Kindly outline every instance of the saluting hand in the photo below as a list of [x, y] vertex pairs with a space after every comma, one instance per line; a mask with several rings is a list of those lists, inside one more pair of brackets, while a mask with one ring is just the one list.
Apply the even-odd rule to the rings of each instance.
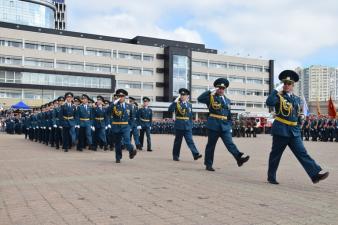
[[174, 101], [176, 104], [178, 102], [181, 96], [180, 97], [180, 93], [178, 96]]

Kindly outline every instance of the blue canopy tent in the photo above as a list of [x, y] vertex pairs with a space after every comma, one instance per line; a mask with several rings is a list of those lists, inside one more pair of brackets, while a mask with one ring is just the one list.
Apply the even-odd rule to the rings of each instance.
[[26, 105], [23, 101], [21, 101], [16, 104], [11, 106], [12, 109], [17, 109], [26, 110], [30, 110], [30, 107]]

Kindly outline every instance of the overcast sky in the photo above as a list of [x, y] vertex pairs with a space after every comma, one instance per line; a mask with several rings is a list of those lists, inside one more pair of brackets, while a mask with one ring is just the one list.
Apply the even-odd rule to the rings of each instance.
[[283, 69], [293, 69], [298, 66], [304, 67], [316, 64], [338, 67], [338, 0], [324, 0], [320, 1], [308, 0], [217, 0], [172, 0], [168, 1], [148, 0], [66, 0], [68, 17], [68, 29], [76, 31], [113, 36], [129, 38], [139, 35], [193, 42], [204, 43], [207, 48], [213, 48], [230, 55], [238, 55], [248, 57], [261, 57], [275, 60], [276, 73]]

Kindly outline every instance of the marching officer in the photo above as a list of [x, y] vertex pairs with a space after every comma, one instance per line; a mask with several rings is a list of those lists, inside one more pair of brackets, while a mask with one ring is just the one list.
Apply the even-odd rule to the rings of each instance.
[[303, 127], [305, 139], [307, 141], [309, 141], [310, 133], [310, 121], [308, 116], [307, 116], [304, 122]]
[[312, 141], [317, 141], [318, 135], [318, 119], [314, 117], [311, 123], [310, 128], [311, 126], [311, 131]]
[[[142, 149], [139, 138], [139, 130], [137, 128], [137, 124], [138, 122], [136, 116], [135, 116], [133, 120], [132, 122], [131, 120], [131, 128], [130, 135], [130, 139], [132, 139], [132, 135], [134, 137], [134, 141], [137, 149], [139, 150], [143, 150]], [[131, 105], [133, 111], [133, 115], [137, 115], [138, 113], [138, 104], [136, 103], [136, 99], [132, 97], [129, 97], [129, 102]]]
[[148, 97], [143, 97], [143, 105], [138, 111], [137, 119], [139, 126], [136, 128], [140, 129], [140, 141], [141, 149], [139, 150], [142, 150], [144, 141], [144, 133], [146, 133], [147, 139], [147, 151], [152, 151], [151, 144], [151, 136], [150, 132], [152, 124], [152, 109], [149, 108], [149, 104], [150, 100]]
[[176, 119], [175, 122], [175, 137], [173, 149], [173, 161], [179, 161], [180, 151], [183, 137], [184, 137], [188, 146], [192, 153], [194, 160], [197, 160], [202, 157], [202, 156], [197, 149], [192, 138], [192, 130], [193, 124], [192, 120], [193, 116], [192, 111], [192, 104], [188, 102], [188, 98], [190, 94], [189, 90], [184, 88], [180, 88], [179, 91], [179, 95], [171, 105], [169, 106], [168, 111], [171, 112], [175, 112]]
[[122, 158], [122, 154], [121, 141], [123, 140], [125, 146], [129, 152], [129, 159], [133, 159], [137, 153], [133, 146], [130, 142], [130, 123], [133, 119], [134, 115], [132, 113], [134, 112], [129, 104], [125, 102], [125, 98], [129, 93], [123, 89], [119, 89], [115, 92], [118, 98], [109, 106], [108, 110], [108, 114], [111, 119], [112, 136], [113, 135], [115, 147], [116, 163], [119, 163]]
[[[110, 118], [107, 117], [108, 123], [107, 122], [107, 127], [105, 133], [106, 133], [106, 137], [107, 143], [109, 146], [110, 151], [113, 151], [114, 147], [114, 144], [112, 139], [113, 136], [111, 131]], [[104, 103], [103, 107], [106, 111], [106, 114], [108, 114], [108, 109], [111, 103], [109, 100], [105, 99], [104, 98]], [[115, 93], [114, 96], [114, 100], [116, 100], [115, 97]]]
[[73, 93], [69, 92], [68, 91], [65, 95], [66, 102], [61, 106], [60, 111], [59, 118], [62, 131], [63, 146], [64, 152], [68, 152], [68, 149], [74, 144], [75, 144], [76, 139], [75, 128], [76, 122], [75, 120], [76, 106], [72, 104], [73, 97], [74, 97]]
[[300, 98], [292, 93], [294, 85], [299, 79], [299, 77], [297, 73], [291, 70], [285, 70], [279, 74], [279, 80], [283, 81], [276, 89], [271, 92], [266, 101], [266, 104], [271, 107], [275, 107], [276, 112], [276, 116], [272, 126], [271, 132], [273, 137], [272, 149], [270, 153], [269, 160], [268, 177], [267, 179], [270, 184], [279, 184], [276, 179], [276, 174], [281, 157], [286, 147], [289, 146], [291, 150], [306, 171], [313, 183], [317, 183], [322, 180], [328, 177], [329, 172], [321, 173], [322, 169], [308, 154], [304, 146], [300, 136], [300, 118], [301, 102]]
[[54, 106], [53, 115], [53, 127], [55, 130], [55, 145], [56, 149], [59, 149], [60, 144], [62, 141], [62, 126], [60, 121], [61, 113], [61, 107], [64, 103], [65, 99], [63, 96], [59, 96], [57, 100], [58, 100], [58, 104], [55, 108]]
[[95, 127], [92, 124], [92, 107], [88, 105], [89, 97], [88, 95], [84, 94], [81, 96], [82, 104], [77, 107], [76, 113], [75, 115], [77, 123], [76, 127], [79, 129], [79, 134], [78, 139], [77, 150], [82, 152], [84, 147], [85, 149], [85, 144], [88, 144], [90, 147], [90, 149], [93, 149], [92, 144], [92, 137], [91, 130], [95, 131]]
[[104, 98], [101, 96], [97, 96], [97, 105], [93, 110], [93, 125], [94, 129], [93, 142], [93, 150], [96, 151], [97, 149], [98, 143], [100, 146], [104, 146], [104, 151], [108, 150], [107, 144], [106, 131], [107, 129], [108, 131], [108, 126], [111, 127], [111, 125], [109, 125], [109, 122], [107, 116], [107, 112], [106, 108], [103, 107]]
[[47, 104], [49, 105], [48, 106], [46, 114], [47, 121], [46, 126], [46, 144], [48, 147], [49, 143], [52, 143], [52, 137], [54, 137], [53, 130], [53, 114], [54, 104], [55, 103], [51, 102]]
[[220, 136], [223, 141], [226, 147], [236, 160], [239, 167], [249, 160], [249, 156], [246, 156], [238, 150], [232, 139], [231, 128], [231, 121], [230, 100], [224, 96], [225, 89], [229, 86], [229, 81], [224, 78], [219, 78], [214, 81], [214, 85], [215, 89], [206, 91], [198, 97], [198, 101], [207, 105], [209, 112], [207, 121], [208, 137], [208, 142], [206, 146], [205, 153], [205, 158], [204, 163], [207, 171], [215, 171], [213, 167], [212, 168], [213, 163], [215, 147], [218, 139]]

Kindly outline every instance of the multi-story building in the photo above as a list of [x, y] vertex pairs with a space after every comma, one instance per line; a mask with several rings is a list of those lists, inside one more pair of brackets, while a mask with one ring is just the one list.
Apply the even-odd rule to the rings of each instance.
[[321, 109], [322, 113], [327, 112], [327, 102], [331, 96], [332, 100], [338, 102], [338, 69], [332, 67], [317, 65], [313, 65], [307, 68], [296, 68], [295, 70], [299, 73], [300, 77], [300, 81], [296, 83], [295, 88], [296, 94], [300, 96], [304, 96], [308, 104], [311, 112], [317, 113], [317, 105], [319, 105]]
[[227, 95], [232, 101], [233, 112], [267, 112], [268, 110], [265, 104], [266, 97], [273, 86], [273, 60], [265, 60], [230, 56], [217, 53], [217, 50], [205, 48], [204, 44], [199, 44], [144, 37], [138, 36], [132, 39], [121, 38], [29, 26], [0, 22], [0, 101], [10, 105], [19, 100], [23, 100], [31, 106], [45, 103], [61, 95], [66, 91], [72, 91], [76, 94], [86, 93], [95, 98], [98, 93], [110, 99], [117, 88], [125, 88], [139, 103], [144, 95], [150, 97], [156, 117], [170, 116], [165, 113], [169, 104], [177, 94], [177, 90], [183, 86], [192, 90], [191, 99], [194, 104], [195, 117], [202, 116], [207, 110], [205, 106], [197, 102], [198, 95], [213, 87], [213, 81], [219, 77], [227, 77], [231, 83], [227, 91]]
[[55, 22], [54, 20], [56, 8], [52, 0], [0, 0], [0, 21], [18, 24], [25, 25], [40, 27], [49, 28], [55, 28]]
[[55, 29], [61, 30], [65, 30], [66, 28], [66, 20], [67, 16], [66, 11], [66, 7], [65, 0], [53, 0], [55, 7], [56, 10], [55, 15]]

